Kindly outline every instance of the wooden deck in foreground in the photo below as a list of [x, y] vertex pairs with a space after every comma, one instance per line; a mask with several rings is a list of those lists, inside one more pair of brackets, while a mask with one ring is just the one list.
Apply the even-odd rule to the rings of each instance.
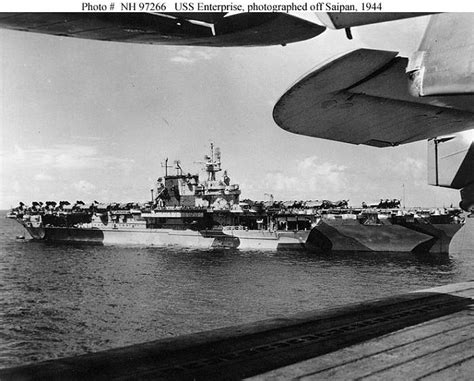
[[[461, 311], [399, 330], [365, 342], [272, 371], [248, 379], [250, 380], [334, 380], [347, 379], [370, 380], [474, 380], [474, 303]], [[474, 282], [453, 285], [428, 290], [474, 299]]]
[[439, 380], [474, 379], [474, 285], [473, 281], [356, 304], [324, 311], [311, 311], [290, 316], [188, 335], [78, 356], [53, 360], [7, 369], [0, 369], [0, 380], [110, 380], [115, 379], [208, 380], [219, 379], [234, 380], [248, 378], [253, 380], [322, 379], [435, 379]]

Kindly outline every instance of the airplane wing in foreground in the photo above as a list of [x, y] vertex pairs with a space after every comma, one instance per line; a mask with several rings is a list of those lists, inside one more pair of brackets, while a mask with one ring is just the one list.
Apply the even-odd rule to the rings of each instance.
[[399, 13], [373, 12], [334, 12], [324, 13], [318, 13], [318, 17], [322, 23], [322, 24], [331, 29], [337, 29], [348, 28], [365, 25], [385, 22], [408, 18], [416, 17], [431, 14], [429, 13], [411, 13], [407, 12]]
[[211, 13], [195, 12], [175, 13], [171, 12], [159, 13], [125, 13], [87, 12], [85, 13], [0, 13], [0, 28], [63, 36], [97, 40], [166, 45], [212, 46], [216, 47], [231, 46], [254, 46], [283, 45], [312, 38], [324, 32], [326, 27], [338, 29], [425, 15], [427, 13], [318, 13], [319, 24], [306, 20], [299, 15], [275, 12], [257, 13], [250, 12], [238, 13]]
[[[274, 109], [274, 119], [279, 126], [294, 133], [356, 144], [363, 144], [380, 147], [392, 146], [440, 136], [474, 128], [474, 13], [446, 13], [432, 15], [419, 49], [409, 58], [398, 57], [396, 52], [362, 49], [354, 51], [319, 67], [296, 84], [280, 99]], [[357, 25], [361, 23], [380, 22], [401, 17], [396, 14], [343, 14], [337, 15], [329, 14], [325, 23], [328, 27], [339, 28]]]
[[410, 58], [410, 63], [406, 70], [410, 75], [410, 90], [413, 95], [420, 96], [463, 94], [469, 93], [474, 94], [474, 13], [447, 13], [432, 16], [419, 49]]
[[10, 29], [55, 35], [98, 40], [149, 44], [176, 45], [213, 46], [217, 47], [228, 46], [260, 46], [284, 44], [310, 39], [324, 32], [327, 28], [284, 13], [243, 13], [230, 15], [223, 13], [180, 13], [172, 14], [150, 13], [0, 13], [0, 27]]
[[299, 134], [350, 143], [382, 147], [399, 145], [474, 128], [474, 94], [424, 97], [415, 97], [410, 94], [405, 71], [408, 63], [408, 58], [397, 57], [397, 52], [364, 49], [360, 49], [345, 55], [318, 68], [298, 82], [277, 102], [273, 113], [274, 119], [279, 126], [288, 131]]

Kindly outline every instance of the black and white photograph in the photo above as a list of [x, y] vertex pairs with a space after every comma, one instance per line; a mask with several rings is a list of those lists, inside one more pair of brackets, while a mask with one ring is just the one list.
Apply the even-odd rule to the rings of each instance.
[[440, 12], [438, 8], [391, 11], [392, 0], [377, 2], [156, 2], [78, 2], [71, 10], [16, 12], [0, 7], [0, 380], [220, 380], [471, 379], [474, 369], [474, 18], [474, 12]]

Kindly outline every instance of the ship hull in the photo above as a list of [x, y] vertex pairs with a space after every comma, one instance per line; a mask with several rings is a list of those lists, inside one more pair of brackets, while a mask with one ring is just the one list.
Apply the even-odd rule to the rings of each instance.
[[330, 251], [335, 252], [368, 252], [429, 253], [448, 254], [448, 245], [436, 245], [438, 239], [426, 233], [413, 230], [407, 227], [393, 224], [387, 222], [377, 225], [364, 225], [355, 220], [349, 220], [335, 219], [333, 220], [323, 220], [313, 229], [309, 238], [309, 242], [312, 250], [324, 252]]
[[461, 229], [462, 225], [460, 224], [447, 224], [413, 223], [409, 223], [402, 225], [408, 228], [431, 236], [437, 239], [429, 251], [431, 253], [449, 253], [450, 244], [453, 238], [457, 232]]
[[379, 225], [364, 225], [355, 220], [330, 219], [321, 221], [311, 230], [289, 231], [278, 231], [235, 229], [228, 228], [199, 231], [188, 229], [183, 230], [165, 229], [110, 227], [44, 227], [40, 225], [22, 224], [34, 239], [56, 242], [78, 242], [105, 245], [175, 246], [204, 249], [221, 248], [228, 248], [246, 250], [303, 250], [315, 252], [380, 252], [448, 254], [450, 240], [460, 226], [453, 225], [437, 227], [427, 224], [420, 228], [415, 229], [410, 226], [404, 226], [385, 222]]
[[105, 245], [130, 245], [153, 246], [178, 246], [203, 249], [222, 248], [228, 248], [248, 250], [305, 250], [305, 244], [311, 231], [284, 232], [270, 232], [262, 230], [208, 230], [204, 231], [161, 229], [140, 229], [88, 228], [46, 227], [34, 227], [24, 225], [29, 234], [35, 239], [56, 242], [67, 242], [71, 243], [78, 242]]

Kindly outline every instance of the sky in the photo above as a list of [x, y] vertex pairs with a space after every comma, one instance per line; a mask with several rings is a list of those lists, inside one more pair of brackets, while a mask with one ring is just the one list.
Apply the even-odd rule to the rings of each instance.
[[311, 69], [334, 56], [363, 47], [398, 51], [405, 56], [416, 50], [427, 22], [427, 16], [377, 25], [353, 28], [353, 40], [346, 39], [344, 31], [327, 31], [314, 39], [285, 46], [249, 48], [168, 47], [75, 39], [0, 29], [0, 181], [0, 208], [5, 209], [23, 202], [55, 200], [114, 202], [147, 201], [155, 180], [164, 173], [161, 164], [165, 158], [179, 159], [185, 172], [202, 173], [200, 164], [211, 142], [221, 149], [223, 166], [228, 172], [232, 182], [240, 184], [243, 199], [266, 200], [271, 193], [278, 200], [349, 199], [352, 206], [385, 198], [404, 198], [405, 206], [445, 206], [459, 203], [459, 191], [427, 186], [426, 141], [385, 149], [346, 144], [292, 134], [279, 128], [272, 118], [273, 106], [289, 87]]

